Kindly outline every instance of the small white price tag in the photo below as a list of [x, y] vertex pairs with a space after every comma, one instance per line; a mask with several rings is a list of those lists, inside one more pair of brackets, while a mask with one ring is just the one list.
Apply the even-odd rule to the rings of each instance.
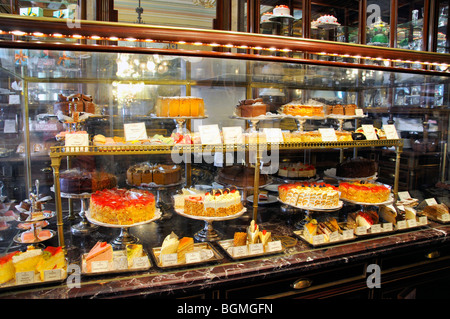
[[379, 224], [375, 224], [371, 226], [370, 231], [372, 234], [376, 233], [380, 233], [381, 231], [381, 225]]
[[93, 261], [91, 264], [91, 271], [92, 273], [99, 272], [104, 272], [109, 270], [109, 262], [105, 260], [106, 261]]
[[369, 124], [363, 124], [362, 127], [364, 134], [365, 135], [367, 140], [378, 140], [375, 129], [374, 129], [373, 125]]
[[248, 245], [249, 249], [249, 254], [253, 255], [254, 254], [260, 254], [264, 253], [264, 248], [262, 243], [257, 243], [255, 244], [250, 244]]
[[124, 124], [124, 131], [125, 139], [126, 141], [143, 140], [147, 139], [147, 132], [145, 124], [145, 122], [140, 122], [138, 123], [128, 123]]
[[221, 144], [222, 142], [218, 125], [217, 124], [213, 124], [211, 125], [207, 125], [199, 126], [199, 130], [201, 142], [203, 144]]
[[408, 191], [401, 191], [403, 192], [398, 192], [398, 196], [399, 200], [403, 201], [404, 200], [410, 199], [411, 197]]
[[349, 230], [343, 230], [342, 235], [343, 235], [343, 239], [352, 239], [354, 236], [353, 230], [351, 229], [347, 229]]
[[325, 241], [325, 236], [322, 234], [318, 235], [313, 236], [313, 243], [314, 245], [323, 244]]
[[165, 266], [169, 266], [178, 264], [177, 263], [177, 261], [178, 255], [175, 253], [171, 254], [162, 254], [164, 255], [160, 256], [162, 265]]
[[201, 260], [201, 256], [199, 251], [195, 252], [187, 253], [185, 255], [187, 264], [190, 263], [200, 262]]
[[282, 248], [281, 241], [279, 240], [275, 241], [273, 241], [269, 242], [266, 246], [267, 251], [270, 252], [278, 251], [282, 250]]
[[16, 125], [16, 121], [14, 120], [10, 120], [6, 119], [8, 120], [4, 120], [4, 133], [16, 133], [17, 131]]
[[45, 270], [44, 272], [44, 276], [43, 277], [44, 281], [49, 281], [58, 280], [62, 279], [62, 269], [53, 269], [49, 270]]
[[133, 268], [141, 268], [148, 267], [149, 265], [149, 261], [148, 257], [144, 256], [140, 257], [137, 257], [133, 258]]
[[405, 220], [401, 220], [403, 221], [398, 221], [397, 224], [397, 228], [399, 229], [403, 229], [407, 228], [407, 225]]
[[409, 219], [408, 221], [407, 219], [407, 224], [408, 228], [415, 227], [417, 226], [417, 222], [416, 219]]
[[29, 271], [27, 272], [16, 272], [15, 276], [16, 282], [16, 284], [27, 284], [35, 282], [35, 272], [33, 271]]
[[321, 133], [321, 138], [323, 142], [328, 142], [337, 141], [337, 137], [334, 129], [332, 128], [318, 128], [320, 135]]
[[243, 136], [242, 127], [223, 127], [222, 129], [224, 141], [225, 144], [242, 144], [244, 141]]
[[248, 255], [248, 250], [247, 246], [236, 246], [234, 247], [233, 248], [233, 257], [240, 257]]
[[397, 131], [394, 125], [392, 124], [387, 124], [382, 126], [385, 132], [387, 140], [388, 139], [399, 139]]
[[355, 234], [359, 235], [363, 235], [367, 233], [367, 227], [365, 226], [360, 226], [355, 229]]
[[363, 109], [358, 108], [356, 109], [355, 110], [355, 115], [358, 116], [362, 116], [364, 115], [363, 110]]
[[267, 144], [268, 143], [282, 143], [283, 141], [283, 137], [282, 132], [280, 128], [264, 128], [263, 131], [266, 137]]
[[74, 133], [70, 134], [66, 134], [65, 137], [65, 145], [66, 147], [70, 147], [69, 151], [81, 151], [86, 150], [88, 149], [84, 148], [89, 146], [89, 138], [88, 134], [82, 133]]
[[383, 223], [383, 231], [387, 232], [388, 231], [392, 231], [393, 229], [393, 224], [391, 223]]
[[427, 218], [427, 216], [420, 216], [419, 219], [419, 224], [422, 225], [426, 225], [428, 223]]
[[20, 104], [20, 95], [9, 95], [9, 104]]
[[426, 204], [429, 206], [433, 205], [437, 205], [438, 204], [435, 198], [427, 198], [429, 199], [425, 199]]
[[115, 257], [113, 260], [113, 266], [115, 270], [123, 270], [128, 269], [128, 261], [126, 256], [124, 254], [123, 256]]
[[340, 240], [339, 232], [337, 231], [333, 232], [329, 235], [329, 241], [331, 242], [335, 242]]
[[438, 218], [444, 222], [449, 222], [450, 220], [450, 214], [447, 213], [440, 216], [442, 217]]

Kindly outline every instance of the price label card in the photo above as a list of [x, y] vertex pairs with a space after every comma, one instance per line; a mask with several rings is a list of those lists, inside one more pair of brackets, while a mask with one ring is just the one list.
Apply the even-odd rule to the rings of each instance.
[[383, 231], [392, 231], [393, 229], [393, 224], [391, 223], [383, 223]]
[[176, 253], [172, 254], [162, 254], [164, 255], [160, 256], [162, 265], [165, 266], [169, 266], [178, 264], [177, 263], [177, 259], [178, 257]]
[[362, 116], [364, 115], [363, 110], [363, 109], [358, 108], [356, 109], [355, 110], [355, 115], [358, 116]]
[[398, 192], [398, 197], [401, 201], [404, 200], [410, 199], [411, 197], [408, 191], [401, 191], [403, 192]]
[[367, 227], [365, 226], [360, 226], [355, 229], [355, 234], [360, 235], [361, 235], [367, 234]]
[[385, 132], [387, 140], [388, 139], [399, 139], [397, 131], [394, 125], [392, 124], [387, 124], [382, 126]]
[[144, 256], [140, 257], [135, 257], [133, 260], [133, 268], [144, 268], [149, 266], [149, 261], [148, 257]]
[[93, 261], [91, 264], [92, 270], [91, 272], [93, 273], [98, 272], [104, 272], [109, 270], [109, 262], [107, 261]]
[[419, 224], [422, 225], [426, 225], [428, 223], [427, 218], [427, 216], [420, 216], [419, 219]]
[[264, 128], [263, 131], [266, 137], [266, 141], [269, 143], [282, 143], [283, 141], [283, 137], [282, 132], [280, 128]]
[[379, 224], [375, 224], [371, 226], [370, 231], [372, 234], [376, 233], [380, 233], [381, 231], [381, 225]]
[[429, 199], [425, 199], [426, 204], [430, 206], [432, 205], [436, 205], [438, 204], [435, 198], [427, 198]]
[[399, 229], [403, 229], [407, 228], [407, 224], [405, 220], [401, 220], [403, 221], [398, 221], [397, 224], [397, 228]]
[[224, 141], [225, 144], [240, 144], [244, 143], [242, 128], [243, 127], [223, 127], [222, 129]]
[[264, 253], [264, 248], [262, 243], [257, 243], [255, 244], [250, 244], [248, 245], [249, 249], [249, 254], [260, 254]]
[[147, 132], [146, 127], [144, 122], [140, 122], [138, 123], [130, 123], [124, 124], [124, 131], [125, 139], [126, 141], [143, 140], [147, 139]]
[[279, 240], [275, 241], [272, 241], [267, 244], [266, 248], [268, 252], [281, 251], [282, 249], [281, 241]]
[[351, 229], [347, 229], [349, 230], [343, 230], [342, 235], [344, 240], [345, 239], [352, 239], [354, 236], [353, 230]]
[[35, 281], [35, 272], [33, 271], [30, 271], [26, 272], [16, 272], [15, 276], [16, 282], [16, 284], [20, 285], [21, 284], [25, 284], [34, 283]]
[[4, 120], [4, 133], [15, 133], [17, 132], [16, 125], [16, 121], [14, 120]]
[[445, 222], [449, 222], [450, 220], [450, 214], [447, 213], [442, 215], [441, 216], [439, 219]]
[[45, 270], [44, 273], [44, 278], [43, 276], [44, 281], [49, 281], [58, 280], [62, 279], [62, 273], [63, 273], [62, 269], [53, 269], [49, 270]]
[[408, 220], [407, 221], [407, 225], [409, 228], [414, 227], [418, 226], [417, 225], [417, 223], [416, 219], [410, 219]]
[[319, 132], [321, 135], [322, 141], [327, 142], [337, 141], [337, 137], [334, 129], [332, 128], [318, 128]]
[[128, 261], [126, 256], [124, 255], [123, 255], [119, 257], [115, 257], [113, 260], [114, 269], [117, 270], [123, 270], [128, 269]]
[[200, 251], [195, 252], [187, 253], [185, 255], [186, 259], [186, 263], [191, 263], [200, 262], [201, 260], [201, 256]]
[[20, 104], [20, 95], [9, 95], [9, 104]]
[[238, 257], [247, 256], [248, 254], [248, 250], [247, 246], [235, 246], [237, 247], [233, 247], [233, 255], [234, 257]]
[[335, 242], [340, 240], [339, 232], [337, 231], [333, 232], [329, 235], [329, 241], [331, 242]]
[[[65, 146], [68, 147], [77, 147], [75, 151], [78, 151], [78, 147], [88, 147], [89, 145], [89, 139], [88, 134], [84, 133], [76, 134], [78, 133], [75, 133], [71, 134], [66, 134], [65, 137]], [[82, 148], [79, 149], [82, 150]]]
[[367, 140], [378, 140], [375, 129], [374, 129], [373, 125], [369, 124], [363, 124], [362, 127], [364, 134], [365, 135]]
[[221, 144], [222, 142], [219, 128], [217, 124], [213, 124], [211, 125], [207, 125], [199, 126], [199, 130], [201, 142], [203, 144]]

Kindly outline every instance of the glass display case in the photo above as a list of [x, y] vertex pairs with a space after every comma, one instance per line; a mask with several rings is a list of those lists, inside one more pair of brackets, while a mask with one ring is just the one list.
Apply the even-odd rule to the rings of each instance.
[[[266, 39], [261, 35], [142, 26], [118, 25], [116, 29], [99, 28], [103, 24], [87, 22], [81, 29], [69, 29], [64, 22], [44, 20], [29, 27], [26, 18], [0, 17], [10, 25], [1, 33], [0, 52], [2, 149], [1, 170], [3, 216], [0, 249], [2, 255], [25, 247], [30, 244], [61, 246], [66, 250], [79, 253], [77, 245], [89, 236], [89, 244], [81, 244], [84, 253], [89, 253], [99, 225], [89, 212], [93, 190], [85, 192], [63, 190], [62, 174], [75, 170], [101, 173], [114, 177], [113, 186], [122, 189], [138, 188], [154, 195], [157, 213], [143, 224], [100, 223], [101, 228], [121, 228], [120, 235], [113, 231], [101, 237], [118, 246], [143, 243], [148, 251], [161, 244], [167, 234], [154, 235], [140, 230], [157, 222], [164, 223], [177, 214], [175, 196], [187, 188], [231, 190], [237, 188], [246, 211], [245, 223], [258, 219], [258, 211], [266, 199], [273, 199], [276, 208], [294, 212], [295, 226], [301, 230], [311, 214], [322, 209], [283, 202], [277, 186], [304, 182], [338, 188], [347, 181], [332, 171], [351, 158], [364, 158], [377, 163], [376, 182], [370, 180], [363, 184], [377, 183], [388, 189], [390, 194], [386, 200], [372, 202], [349, 200], [320, 215], [319, 219], [352, 205], [377, 207], [397, 204], [407, 192], [418, 201], [432, 197], [439, 203], [448, 204], [448, 168], [449, 84], [448, 55], [420, 53], [412, 61], [408, 51], [371, 48], [365, 51], [363, 46], [272, 37]], [[183, 172], [174, 183], [133, 183], [129, 176], [130, 169], [145, 162], [176, 166]], [[42, 202], [47, 226], [30, 226], [34, 230], [52, 229], [49, 235], [28, 240], [15, 225], [31, 222], [21, 205], [29, 199], [33, 207]], [[249, 179], [242, 185], [225, 182], [221, 173], [229, 166], [242, 166], [254, 169]], [[306, 179], [279, 173], [287, 163], [301, 163], [314, 167], [316, 173]], [[206, 227], [195, 236], [198, 243], [227, 239], [215, 232], [212, 221], [203, 217]], [[264, 107], [263, 112], [244, 115], [241, 105], [255, 105]], [[187, 237], [193, 237], [196, 230], [188, 222], [183, 230]], [[293, 105], [303, 113], [292, 114], [287, 111]], [[138, 230], [132, 236], [129, 229], [134, 227]], [[109, 271], [97, 264], [101, 273]], [[186, 97], [200, 98], [196, 103]], [[227, 224], [227, 218], [218, 220]], [[313, 247], [323, 244], [315, 241]]]

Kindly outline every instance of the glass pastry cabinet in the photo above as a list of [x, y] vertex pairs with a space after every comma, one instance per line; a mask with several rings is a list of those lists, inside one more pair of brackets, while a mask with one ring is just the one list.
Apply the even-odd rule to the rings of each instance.
[[[429, 205], [448, 205], [449, 57], [445, 54], [267, 35], [82, 21], [75, 29], [56, 19], [44, 18], [29, 23], [28, 17], [3, 16], [0, 36], [2, 129], [2, 207], [1, 254], [30, 249], [22, 223], [34, 231], [52, 230], [30, 242], [40, 249], [51, 245], [64, 248], [69, 266], [73, 255], [85, 262], [89, 252], [98, 240], [123, 245], [142, 244], [150, 257], [142, 270], [152, 277], [173, 269], [170, 261], [151, 254], [170, 235], [171, 223], [180, 236], [193, 237], [197, 229], [196, 245], [206, 245], [200, 254], [188, 257], [240, 260], [237, 249], [224, 248], [221, 243], [233, 237], [232, 229], [247, 228], [253, 220], [262, 228], [268, 213], [284, 231], [281, 235], [272, 230], [273, 245], [251, 258], [249, 264], [277, 253], [291, 257], [302, 251], [319, 250], [328, 244], [349, 247], [347, 235], [354, 241], [395, 236], [405, 231], [418, 232], [444, 226], [449, 219], [437, 220], [419, 213]], [[92, 192], [68, 191], [61, 177], [69, 171], [96, 171], [91, 185], [114, 181], [106, 188], [135, 189], [155, 195], [157, 213], [144, 223], [114, 227], [96, 222], [90, 212]], [[312, 186], [341, 194], [348, 180], [337, 175], [337, 166], [360, 157], [378, 163], [373, 178], [360, 180], [361, 187], [387, 187], [390, 196], [381, 202], [340, 199], [338, 207], [299, 206], [281, 199], [281, 185]], [[395, 210], [398, 215], [410, 199], [416, 201], [414, 222], [395, 221], [387, 229], [388, 219], [359, 238], [352, 230], [309, 240], [301, 233], [308, 223], [333, 216], [340, 222], [339, 211], [362, 210]], [[219, 188], [222, 195], [238, 190], [243, 209], [231, 218], [192, 217], [176, 211], [177, 197], [191, 190], [202, 191], [216, 192]], [[295, 163], [307, 164], [316, 171], [306, 179], [296, 176], [280, 174], [283, 167], [296, 167]], [[250, 168], [250, 177], [241, 185], [244, 176], [234, 176], [236, 184], [224, 181], [225, 171], [232, 166]], [[153, 174], [154, 183], [134, 185], [138, 165], [144, 163]], [[319, 115], [293, 115], [286, 112], [293, 105], [302, 109], [320, 108]], [[242, 113], [247, 102], [264, 105], [266, 111], [248, 116]], [[26, 219], [26, 203], [33, 213], [45, 212], [41, 221]], [[98, 264], [100, 276], [121, 275], [121, 271], [109, 272]], [[167, 181], [175, 165], [181, 172], [179, 179]], [[162, 181], [154, 182], [163, 165], [169, 166]], [[23, 289], [20, 280], [6, 288]], [[201, 268], [205, 263], [192, 261], [193, 265]], [[198, 106], [192, 99], [201, 98]], [[182, 103], [190, 105], [187, 112]]]

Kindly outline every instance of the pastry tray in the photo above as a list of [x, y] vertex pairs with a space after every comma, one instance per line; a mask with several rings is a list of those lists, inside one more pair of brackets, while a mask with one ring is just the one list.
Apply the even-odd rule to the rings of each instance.
[[169, 269], [183, 267], [196, 266], [208, 263], [220, 261], [224, 258], [210, 243], [206, 242], [199, 243], [194, 243], [194, 248], [193, 253], [199, 252], [199, 260], [191, 262], [178, 263], [167, 265], [163, 265], [160, 260], [160, 255], [161, 247], [155, 247], [152, 249], [152, 253], [156, 266], [163, 269]]
[[132, 272], [137, 271], [143, 271], [147, 270], [151, 268], [152, 264], [148, 255], [144, 249], [143, 252], [143, 256], [139, 257], [139, 261], [135, 263], [138, 265], [133, 265], [132, 267], [128, 267], [126, 250], [114, 250], [113, 253], [113, 262], [108, 262], [107, 269], [108, 270], [102, 269], [92, 272], [87, 272], [85, 259], [88, 253], [83, 254], [81, 263], [82, 273], [84, 275], [92, 276], [93, 275], [98, 275], [118, 273]]
[[319, 240], [317, 241], [319, 242], [312, 242], [306, 238], [303, 233], [303, 230], [296, 230], [298, 231], [294, 231], [294, 234], [302, 240], [308, 244], [316, 248], [333, 245], [344, 243], [356, 240], [357, 237], [351, 231], [351, 236], [347, 237], [345, 237], [341, 234], [338, 235], [336, 240], [331, 240], [325, 241], [325, 237], [323, 237], [324, 239], [323, 241]]
[[34, 274], [34, 278], [32, 282], [28, 282], [29, 276], [25, 275], [23, 280], [25, 281], [23, 283], [17, 282], [17, 278], [18, 276], [16, 274], [16, 279], [11, 280], [2, 284], [0, 284], [0, 289], [7, 288], [22, 287], [26, 287], [36, 285], [40, 285], [48, 283], [54, 283], [63, 282], [67, 277], [67, 271], [66, 267], [68, 263], [66, 258], [66, 266], [62, 268], [60, 274], [59, 278], [51, 279], [50, 279], [43, 281], [40, 278], [40, 273], [36, 272]]
[[427, 218], [428, 219], [441, 224], [448, 224], [450, 223], [450, 214], [445, 214], [448, 215], [445, 219], [440, 219], [432, 217], [433, 216], [426, 215], [420, 212], [417, 212], [417, 214], [419, 217], [422, 216], [426, 216]]
[[[245, 254], [238, 256], [234, 256], [231, 251], [233, 247], [233, 243], [234, 239], [228, 239], [224, 240], [221, 240], [217, 242], [219, 246], [223, 249], [230, 258], [234, 260], [238, 260], [250, 258], [261, 257], [268, 256], [276, 254], [283, 253], [285, 249], [284, 245], [282, 243], [282, 239], [281, 242], [281, 250], [267, 251], [267, 247], [264, 247], [264, 252], [262, 253], [255, 253], [251, 254], [250, 252], [249, 245], [247, 245], [247, 254]], [[277, 240], [276, 236], [274, 236], [272, 241], [276, 241]]]
[[331, 212], [339, 210], [343, 207], [343, 201], [341, 200], [339, 200], [339, 205], [335, 207], [327, 208], [310, 207], [304, 206], [292, 205], [286, 202], [285, 202], [278, 198], [279, 202], [286, 205], [300, 209], [313, 211], [320, 212]]

